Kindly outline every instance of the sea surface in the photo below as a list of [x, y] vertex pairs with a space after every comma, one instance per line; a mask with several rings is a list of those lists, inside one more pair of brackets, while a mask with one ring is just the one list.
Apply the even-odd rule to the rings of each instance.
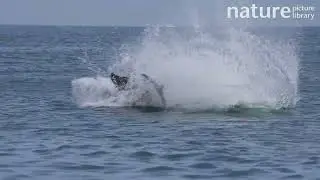
[[[276, 36], [275, 41], [283, 38], [285, 43], [294, 38], [294, 48], [283, 46], [273, 50], [273, 46], [260, 44], [263, 51], [257, 51], [256, 38], [240, 46], [236, 44], [252, 37], [248, 34], [233, 32], [233, 37], [242, 41], [232, 41], [232, 46], [221, 44], [230, 47], [229, 51], [224, 51], [225, 57], [234, 57], [234, 61], [223, 64], [219, 59], [229, 60], [216, 55], [215, 46], [208, 44], [206, 36], [201, 36], [204, 43], [195, 45], [196, 53], [184, 54], [180, 47], [187, 42], [173, 33], [168, 33], [167, 39], [160, 37], [152, 42], [146, 27], [65, 27], [43, 26], [3, 26], [0, 30], [0, 179], [7, 180], [41, 179], [53, 180], [148, 179], [250, 179], [254, 180], [275, 179], [300, 179], [315, 180], [320, 178], [320, 28], [288, 28], [266, 31]], [[133, 66], [138, 69], [142, 67], [155, 79], [166, 85], [165, 93], [168, 103], [168, 108], [137, 108], [128, 106], [128, 102], [113, 100], [113, 104], [96, 90], [91, 90], [103, 85], [103, 81], [95, 82], [97, 75], [107, 77], [112, 69], [121, 69], [117, 62], [123, 62], [131, 58], [143, 65]], [[227, 82], [233, 84], [241, 82], [252, 85], [249, 90], [237, 88], [219, 90], [221, 82]], [[233, 75], [234, 62], [241, 57], [246, 57], [242, 62], [249, 59], [246, 71], [240, 69]], [[262, 74], [263, 68], [280, 67], [282, 73]], [[74, 82], [79, 82], [83, 88], [80, 94], [74, 94]], [[153, 59], [163, 55], [164, 67]], [[247, 74], [257, 68], [256, 80]], [[215, 63], [216, 70], [207, 69], [212, 59]], [[277, 65], [270, 63], [272, 59], [282, 60]], [[253, 57], [271, 57], [263, 61]], [[199, 83], [192, 87], [191, 82]], [[284, 93], [285, 99], [278, 95]], [[249, 56], [254, 51], [256, 56]], [[282, 89], [286, 89], [281, 93], [277, 93]], [[243, 105], [237, 106], [238, 101]]]

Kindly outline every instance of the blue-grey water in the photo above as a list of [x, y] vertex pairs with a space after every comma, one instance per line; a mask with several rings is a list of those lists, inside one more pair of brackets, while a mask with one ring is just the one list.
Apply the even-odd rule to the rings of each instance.
[[63, 179], [74, 180], [85, 179], [89, 180], [104, 179], [263, 179], [320, 179], [320, 85], [319, 81], [320, 73], [320, 28], [296, 28], [288, 30], [296, 33], [298, 46], [296, 50], [300, 60], [299, 71], [299, 101], [295, 106], [285, 110], [251, 113], [245, 111], [202, 111], [188, 112], [177, 110], [143, 110], [135, 108], [98, 106], [94, 107], [84, 107], [74, 102], [72, 94], [72, 80], [84, 77], [89, 77], [97, 74], [78, 58], [88, 56], [99, 67], [107, 72], [107, 67], [114, 63], [115, 49], [119, 49], [124, 42], [131, 42], [141, 35], [143, 28], [54, 27], [20, 26], [0, 26], [0, 179], [6, 180], [25, 179]]

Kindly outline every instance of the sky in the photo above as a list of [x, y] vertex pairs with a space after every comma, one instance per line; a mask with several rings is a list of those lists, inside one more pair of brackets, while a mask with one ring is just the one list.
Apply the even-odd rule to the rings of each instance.
[[[104, 26], [120, 25], [125, 26], [139, 26], [149, 24], [159, 24], [188, 25], [203, 22], [209, 22], [213, 24], [219, 21], [226, 21], [226, 5], [230, 5], [248, 3], [265, 3], [265, 0], [0, 0], [0, 24], [55, 25], [81, 25]], [[320, 8], [320, 0], [282, 0], [282, 3], [302, 4], [315, 6]], [[269, 0], [267, 4], [279, 4], [279, 0]], [[313, 24], [320, 24], [319, 17]]]
[[178, 23], [185, 20], [184, 10], [181, 9], [181, 5], [185, 5], [184, 0], [0, 0], [0, 24], [18, 24], [65, 25], [132, 25], [158, 23]]

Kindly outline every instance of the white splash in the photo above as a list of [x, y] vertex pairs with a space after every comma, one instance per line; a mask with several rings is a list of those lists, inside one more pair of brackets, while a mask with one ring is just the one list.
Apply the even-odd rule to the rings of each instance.
[[[231, 106], [240, 104], [250, 107], [261, 107], [274, 109], [294, 107], [298, 99], [298, 75], [299, 61], [294, 45], [269, 41], [245, 31], [230, 28], [214, 33], [195, 30], [183, 30], [176, 28], [149, 27], [145, 31], [141, 43], [127, 48], [120, 61], [115, 63], [109, 70], [129, 74], [135, 74], [146, 73], [164, 86], [164, 95], [167, 102], [167, 108], [179, 108], [195, 110], [205, 110], [215, 108], [227, 108]], [[119, 95], [104, 97], [103, 91], [112, 91], [113, 85], [104, 80], [83, 78], [72, 82], [74, 95], [80, 105], [111, 106], [123, 106], [132, 104], [136, 99], [137, 94], [131, 93], [130, 96]], [[148, 103], [148, 105], [157, 105]]]

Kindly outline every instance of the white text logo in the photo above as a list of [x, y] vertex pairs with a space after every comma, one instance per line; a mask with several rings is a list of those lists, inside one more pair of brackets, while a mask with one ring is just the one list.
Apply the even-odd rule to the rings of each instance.
[[290, 18], [295, 19], [303, 19], [314, 20], [315, 16], [315, 7], [313, 6], [307, 6], [297, 5], [289, 7], [290, 6], [278, 7], [258, 7], [257, 5], [253, 4], [251, 6], [233, 7], [227, 7], [227, 17], [230, 19], [239, 19], [237, 18], [244, 19], [248, 19], [252, 18], [257, 19], [271, 19], [282, 18], [286, 19]]

